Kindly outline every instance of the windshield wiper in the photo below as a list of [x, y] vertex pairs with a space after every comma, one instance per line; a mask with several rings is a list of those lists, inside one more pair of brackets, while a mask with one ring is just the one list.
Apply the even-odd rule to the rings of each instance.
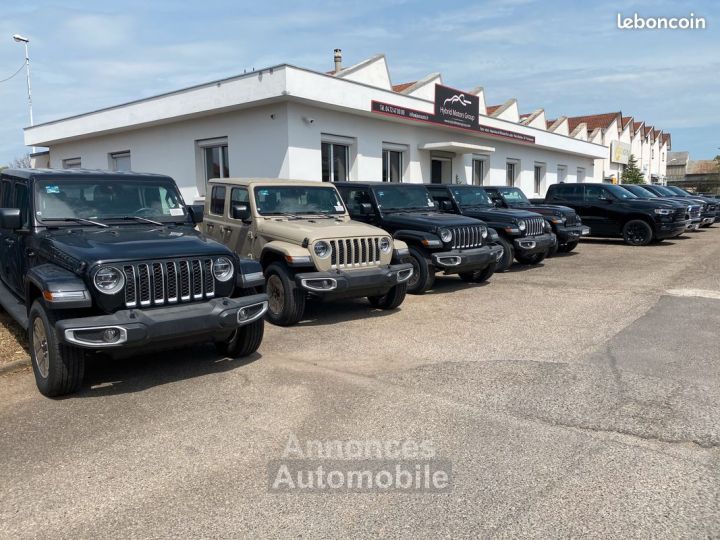
[[111, 220], [113, 219], [129, 221], [130, 220], [134, 220], [155, 225], [161, 226], [165, 225], [163, 223], [143, 217], [139, 216], [123, 216], [119, 217], [108, 217], [103, 219]]
[[96, 226], [108, 229], [109, 225], [99, 222], [88, 219], [76, 217], [65, 217], [63, 218], [42, 218], [42, 222], [49, 222], [66, 221], [87, 224]]

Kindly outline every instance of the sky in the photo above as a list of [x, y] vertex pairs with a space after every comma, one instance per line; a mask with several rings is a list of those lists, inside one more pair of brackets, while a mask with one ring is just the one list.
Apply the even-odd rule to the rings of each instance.
[[[386, 54], [393, 84], [416, 80], [432, 72], [442, 72], [445, 85], [467, 89], [484, 86], [488, 104], [499, 104], [516, 97], [522, 113], [544, 107], [549, 118], [619, 111], [671, 133], [673, 151], [689, 150], [691, 159], [710, 159], [720, 152], [720, 1], [597, 1], [593, 2], [525, 0], [472, 1], [392, 0], [238, 1], [206, 0], [195, 2], [160, 0], [97, 1], [0, 0], [0, 81], [23, 66], [23, 48], [10, 37], [17, 32], [29, 38], [35, 124], [282, 63], [324, 71], [332, 68], [333, 48], [342, 48], [345, 67], [381, 52]], [[0, 85], [0, 166], [26, 154], [21, 130], [29, 124], [25, 75], [24, 71]], [[690, 13], [706, 19], [705, 30], [633, 30], [616, 28], [618, 12], [624, 17], [688, 17]]]

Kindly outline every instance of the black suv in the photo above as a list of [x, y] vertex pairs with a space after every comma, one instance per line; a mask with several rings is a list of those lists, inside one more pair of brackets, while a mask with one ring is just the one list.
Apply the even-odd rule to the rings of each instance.
[[236, 357], [249, 355], [259, 348], [263, 335], [263, 316], [267, 309], [262, 270], [258, 262], [240, 259], [224, 246], [201, 235], [193, 226], [202, 220], [202, 207], [186, 207], [174, 181], [167, 176], [80, 170], [3, 170], [0, 181], [0, 304], [28, 333], [32, 364], [38, 388], [47, 397], [75, 392], [82, 383], [86, 353], [104, 353], [117, 357], [170, 348], [205, 340], [215, 341], [221, 353]]
[[348, 182], [336, 184], [353, 219], [373, 224], [391, 233], [395, 238], [405, 241], [410, 249], [406, 260], [413, 265], [414, 272], [408, 282], [408, 293], [422, 294], [433, 286], [436, 271], [443, 271], [446, 275], [458, 274], [462, 280], [477, 283], [486, 281], [494, 272], [496, 264], [502, 250], [492, 243], [492, 236], [484, 222], [460, 216], [450, 216], [440, 212], [424, 185], [394, 184], [375, 182]]
[[545, 199], [545, 203], [565, 205], [572, 208], [581, 216], [583, 223], [590, 227], [590, 236], [609, 237], [622, 236], [627, 244], [636, 246], [648, 244], [654, 240], [660, 240], [677, 236], [686, 230], [686, 207], [677, 207], [673, 202], [651, 199], [640, 199], [619, 185], [592, 183], [563, 183], [550, 185]]
[[650, 186], [646, 184], [621, 184], [622, 187], [642, 199], [658, 199], [675, 203], [686, 208], [686, 228], [689, 230], [698, 230], [701, 225], [703, 220], [702, 215], [702, 211], [704, 206], [701, 201], [684, 198], [678, 196], [660, 195], [648, 189]]
[[495, 207], [488, 194], [482, 187], [469, 185], [452, 185], [432, 184], [427, 186], [434, 200], [438, 202], [443, 211], [467, 216], [485, 221], [491, 227], [497, 231], [498, 236], [497, 243], [504, 249], [496, 271], [506, 271], [512, 264], [514, 259], [523, 264], [537, 264], [543, 261], [550, 251], [554, 250], [557, 240], [543, 217], [537, 213], [518, 209], [503, 209]]
[[520, 188], [507, 186], [484, 186], [485, 190], [489, 195], [496, 207], [528, 210], [542, 215], [551, 226], [553, 232], [557, 238], [557, 247], [560, 252], [569, 252], [574, 250], [578, 244], [581, 236], [589, 234], [589, 228], [582, 225], [582, 220], [572, 208], [558, 205], [534, 204], [528, 199]]

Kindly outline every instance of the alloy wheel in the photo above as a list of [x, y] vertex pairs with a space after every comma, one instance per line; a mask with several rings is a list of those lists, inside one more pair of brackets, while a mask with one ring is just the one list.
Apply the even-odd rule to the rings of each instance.
[[273, 274], [268, 278], [266, 290], [269, 301], [268, 306], [270, 311], [274, 314], [278, 314], [282, 312], [285, 304], [285, 295], [282, 281], [279, 276]]
[[33, 350], [38, 372], [43, 378], [47, 378], [49, 373], [49, 353], [46, 330], [43, 321], [38, 316], [33, 323]]

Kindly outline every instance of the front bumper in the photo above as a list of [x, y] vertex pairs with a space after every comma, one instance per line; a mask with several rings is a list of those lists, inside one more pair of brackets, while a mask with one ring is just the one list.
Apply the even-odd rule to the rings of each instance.
[[581, 236], [588, 235], [590, 231], [589, 227], [581, 225], [568, 226], [562, 225], [557, 225], [555, 228], [555, 233], [559, 244], [565, 244], [569, 242], [573, 242], [579, 240]]
[[681, 235], [685, 231], [687, 226], [685, 220], [666, 223], [662, 223], [655, 227], [655, 236], [659, 239], [670, 238]]
[[431, 254], [433, 265], [447, 274], [455, 274], [468, 271], [482, 270], [492, 264], [495, 264], [502, 256], [502, 247], [497, 245], [486, 245], [478, 248], [466, 249], [460, 249], [443, 252], [436, 252]]
[[409, 262], [378, 267], [364, 268], [346, 271], [344, 270], [300, 273], [295, 276], [296, 285], [315, 295], [331, 297], [355, 297], [384, 294], [397, 284], [405, 282], [412, 276], [413, 268]]
[[521, 253], [531, 254], [549, 250], [557, 243], [557, 237], [552, 233], [545, 233], [540, 235], [517, 238], [513, 240], [515, 250]]
[[715, 223], [716, 219], [717, 218], [713, 215], [711, 216], [707, 215], [702, 217], [702, 224], [703, 226], [708, 225]]
[[[184, 304], [156, 308], [119, 310], [113, 314], [60, 320], [56, 324], [56, 330], [61, 340], [71, 345], [96, 350], [140, 346], [158, 342], [172, 342], [190, 337], [213, 336], [228, 332], [257, 320], [263, 316], [267, 309], [267, 294], [256, 294], [237, 298], [215, 298], [205, 302]], [[106, 342], [105, 334], [114, 338]]]

